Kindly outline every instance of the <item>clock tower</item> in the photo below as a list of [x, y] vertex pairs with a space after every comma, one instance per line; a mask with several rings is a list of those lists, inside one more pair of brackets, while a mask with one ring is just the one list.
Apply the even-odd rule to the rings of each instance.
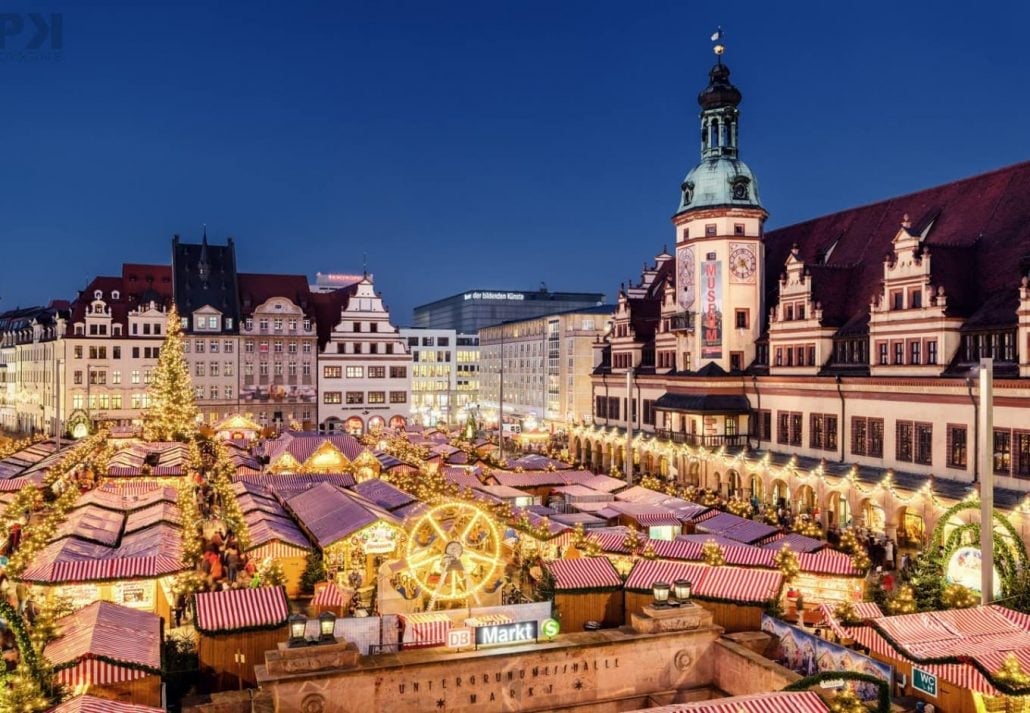
[[739, 159], [738, 137], [740, 92], [730, 81], [730, 70], [722, 61], [722, 44], [715, 46], [718, 61], [709, 72], [709, 84], [699, 93], [701, 160], [683, 179], [679, 209], [673, 218], [676, 232], [676, 314], [670, 322], [677, 327], [677, 369], [695, 371], [712, 362], [728, 372], [744, 370], [755, 359], [755, 341], [761, 333], [764, 288], [763, 269], [763, 227], [767, 214], [760, 202], [756, 178], [748, 166]]

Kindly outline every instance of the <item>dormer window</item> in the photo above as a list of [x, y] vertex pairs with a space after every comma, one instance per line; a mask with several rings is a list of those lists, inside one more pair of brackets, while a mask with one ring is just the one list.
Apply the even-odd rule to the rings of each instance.
[[116, 290], [115, 290], [111, 292], [111, 298], [112, 300], [116, 300], [120, 299], [120, 292]]
[[694, 183], [686, 180], [681, 186], [683, 205], [689, 205], [692, 200], [694, 187]]
[[735, 200], [747, 200], [749, 197], [749, 185], [750, 181], [745, 177], [739, 176], [734, 178], [731, 185], [732, 198]]
[[94, 293], [94, 299], [97, 300], [101, 300], [102, 298], [102, 291], [97, 289]]

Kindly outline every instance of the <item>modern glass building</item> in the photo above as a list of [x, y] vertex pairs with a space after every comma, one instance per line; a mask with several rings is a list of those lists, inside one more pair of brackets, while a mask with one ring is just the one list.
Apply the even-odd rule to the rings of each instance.
[[526, 319], [600, 305], [605, 302], [605, 295], [601, 293], [550, 292], [544, 287], [537, 291], [471, 290], [414, 308], [414, 327], [424, 329], [447, 329], [466, 334], [474, 334], [484, 327], [508, 321]]

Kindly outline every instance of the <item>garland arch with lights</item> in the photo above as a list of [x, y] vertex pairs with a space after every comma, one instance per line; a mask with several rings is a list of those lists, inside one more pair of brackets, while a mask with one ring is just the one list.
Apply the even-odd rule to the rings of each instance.
[[880, 678], [867, 674], [845, 670], [839, 671], [824, 671], [814, 675], [803, 678], [787, 686], [783, 690], [788, 692], [793, 691], [804, 691], [825, 681], [839, 680], [860, 682], [876, 685], [878, 689], [878, 697], [875, 713], [891, 713], [891, 703], [890, 686]]
[[[998, 559], [996, 563], [1002, 578], [1003, 592], [1007, 594], [1011, 593], [1015, 579], [1019, 573], [1027, 570], [1030, 565], [1030, 558], [1020, 536], [1010, 521], [1002, 514], [995, 511], [993, 515], [993, 532], [994, 552]], [[927, 553], [939, 559], [937, 564], [943, 569], [947, 560], [955, 550], [970, 542], [975, 545], [980, 541], [981, 523], [973, 522], [952, 525], [954, 529], [945, 536], [945, 531], [953, 517], [970, 510], [978, 510], [980, 506], [979, 500], [971, 500], [957, 503], [942, 514], [934, 528]]]

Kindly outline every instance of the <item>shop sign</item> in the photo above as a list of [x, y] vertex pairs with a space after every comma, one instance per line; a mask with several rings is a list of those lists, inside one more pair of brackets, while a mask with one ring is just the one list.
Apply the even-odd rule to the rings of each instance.
[[448, 630], [447, 646], [450, 648], [458, 649], [471, 646], [473, 642], [472, 637], [472, 629], [467, 627], [461, 627]]
[[94, 584], [78, 584], [74, 585], [65, 585], [58, 588], [58, 596], [69, 598], [72, 609], [76, 610], [84, 607], [100, 599], [99, 592], [99, 586]]
[[537, 621], [532, 621], [509, 624], [495, 625], [475, 628], [476, 646], [484, 646], [535, 642], [537, 638]]
[[830, 679], [824, 680], [820, 682], [820, 687], [824, 689], [838, 689], [844, 686], [844, 679], [834, 678], [836, 679]]
[[[948, 561], [945, 578], [946, 582], [961, 585], [975, 592], [980, 594], [982, 583], [981, 577], [982, 563], [982, 554], [979, 548], [966, 546], [959, 548], [953, 552]], [[994, 566], [993, 577], [993, 598], [1000, 598], [1002, 593], [1001, 588], [1001, 579], [998, 569]]]
[[545, 638], [552, 639], [557, 636], [560, 630], [560, 624], [555, 618], [548, 618], [542, 622], [540, 632]]
[[115, 585], [115, 598], [116, 602], [125, 606], [140, 609], [153, 609], [154, 605], [154, 582], [123, 582]]
[[932, 697], [937, 697], [937, 677], [934, 675], [917, 668], [912, 668], [912, 687], [916, 690], [926, 694]]

